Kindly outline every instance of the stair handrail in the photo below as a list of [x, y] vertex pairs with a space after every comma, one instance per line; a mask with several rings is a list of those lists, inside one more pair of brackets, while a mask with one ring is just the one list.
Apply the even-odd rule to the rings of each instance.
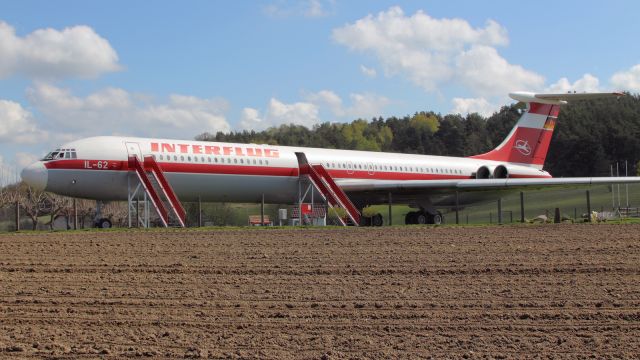
[[168, 214], [157, 193], [150, 182], [146, 173], [137, 156], [133, 155], [128, 157], [128, 164], [129, 168], [133, 168], [142, 184], [147, 194], [149, 194], [153, 205], [157, 212], [164, 226], [167, 227], [168, 225]]
[[358, 215], [358, 221], [359, 219], [360, 213], [355, 206], [351, 201], [346, 194], [335, 182], [331, 176], [323, 165], [319, 164], [320, 165], [312, 165], [313, 169], [319, 172], [322, 177], [327, 183], [336, 196], [340, 198], [341, 202], [345, 205], [345, 209], [353, 213]]
[[186, 227], [185, 226], [184, 220], [186, 216], [186, 212], [170, 184], [164, 175], [164, 173], [158, 164], [153, 156], [149, 155], [144, 157], [144, 165], [149, 168], [158, 182], [162, 190], [169, 201], [169, 203], [177, 216], [180, 223], [182, 227]]
[[[347, 214], [354, 223], [355, 224], [359, 224], [360, 220], [360, 214], [359, 212], [340, 188], [335, 183], [331, 177], [326, 171], [322, 165], [311, 165], [309, 168], [309, 172], [313, 177], [317, 177], [319, 182], [321, 183], [325, 189], [337, 202], [340, 206], [346, 210]], [[317, 170], [319, 168], [325, 171], [325, 176], [321, 176]], [[333, 183], [337, 189], [335, 192], [332, 188], [331, 183]]]

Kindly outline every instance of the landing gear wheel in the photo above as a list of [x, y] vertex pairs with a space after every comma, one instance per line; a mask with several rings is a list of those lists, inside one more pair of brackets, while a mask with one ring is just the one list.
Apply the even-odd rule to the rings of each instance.
[[415, 212], [410, 212], [405, 215], [405, 224], [409, 225], [410, 224], [416, 224], [416, 217], [417, 213]]
[[434, 224], [439, 225], [444, 223], [444, 219], [443, 215], [439, 212], [435, 213], [437, 214], [431, 216], [431, 221], [430, 223]]
[[382, 226], [383, 224], [383, 219], [382, 215], [378, 213], [371, 218], [371, 225], [374, 226]]
[[427, 214], [423, 212], [419, 212], [421, 213], [418, 213], [416, 217], [415, 216], [416, 222], [414, 223], [419, 224], [425, 224], [429, 223], [429, 219], [428, 214]]
[[112, 223], [109, 219], [103, 218], [102, 218], [95, 223], [95, 227], [105, 229], [111, 228], [112, 227]]

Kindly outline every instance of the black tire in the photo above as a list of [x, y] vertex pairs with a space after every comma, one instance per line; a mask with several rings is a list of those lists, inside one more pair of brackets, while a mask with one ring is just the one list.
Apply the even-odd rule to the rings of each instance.
[[429, 223], [429, 217], [427, 213], [423, 212], [419, 212], [415, 218], [416, 222], [414, 223], [419, 224], [425, 224]]
[[106, 229], [110, 228], [112, 227], [112, 223], [109, 219], [103, 218], [99, 220], [95, 224], [97, 228]]
[[409, 225], [412, 224], [416, 224], [415, 219], [416, 212], [410, 212], [405, 215], [405, 224]]
[[383, 219], [382, 215], [378, 213], [371, 218], [371, 225], [376, 227], [383, 226]]
[[443, 215], [439, 212], [436, 213], [438, 214], [432, 215], [431, 219], [431, 223], [434, 224], [439, 225], [444, 223], [444, 219]]

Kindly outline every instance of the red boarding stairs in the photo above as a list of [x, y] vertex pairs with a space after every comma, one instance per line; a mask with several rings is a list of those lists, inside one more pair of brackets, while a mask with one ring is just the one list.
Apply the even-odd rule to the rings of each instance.
[[137, 156], [130, 156], [128, 160], [130, 169], [134, 169], [139, 179], [150, 199], [159, 216], [161, 221], [166, 228], [170, 223], [170, 214], [173, 214], [177, 222], [180, 227], [185, 227], [185, 219], [186, 213], [183, 207], [158, 164], [152, 156], [146, 155], [142, 164], [139, 160]]
[[[309, 164], [304, 153], [296, 152], [299, 164], [300, 176], [308, 176], [309, 180], [315, 187], [325, 198], [330, 206], [334, 208], [340, 208], [344, 209], [347, 215], [347, 220], [350, 220], [351, 225], [359, 226], [360, 222], [361, 214], [345, 193], [335, 182], [331, 176], [321, 164], [317, 164], [313, 165]], [[344, 226], [350, 225], [344, 219], [338, 217], [340, 223]]]

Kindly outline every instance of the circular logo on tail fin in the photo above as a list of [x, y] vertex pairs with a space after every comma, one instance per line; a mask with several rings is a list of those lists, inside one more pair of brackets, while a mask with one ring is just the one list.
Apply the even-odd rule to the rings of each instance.
[[531, 153], [531, 148], [527, 140], [516, 140], [514, 147], [517, 150], [522, 154], [526, 156], [530, 155]]

